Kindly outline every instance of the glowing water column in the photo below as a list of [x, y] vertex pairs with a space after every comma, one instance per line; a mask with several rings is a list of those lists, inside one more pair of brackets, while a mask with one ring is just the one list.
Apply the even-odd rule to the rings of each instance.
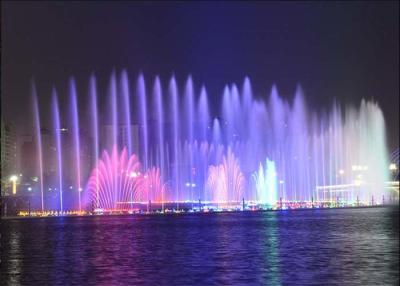
[[[94, 158], [96, 158], [95, 168], [98, 168], [98, 162], [97, 157], [98, 159], [99, 155], [98, 122], [97, 96], [96, 79], [94, 75], [92, 75], [90, 81], [89, 91], [91, 102], [91, 112], [92, 118], [91, 116], [92, 124], [92, 130], [93, 142]], [[96, 182], [95, 186], [96, 194], [96, 208], [99, 208], [99, 193], [98, 195], [99, 187], [99, 177], [97, 173], [96, 176]]]
[[265, 169], [261, 163], [260, 163], [258, 172], [253, 173], [253, 178], [255, 183], [256, 191], [257, 195], [256, 195], [258, 203], [267, 204], [273, 207], [277, 202], [278, 187], [277, 180], [277, 176], [275, 162], [266, 158], [266, 162]]
[[79, 126], [80, 128], [79, 122], [78, 107], [77, 102], [76, 87], [74, 79], [70, 78], [70, 90], [71, 102], [71, 106], [73, 125], [73, 137], [75, 154], [76, 166], [76, 176], [78, 188], [78, 196], [79, 212], [81, 212], [81, 193], [82, 189], [81, 184], [81, 169], [80, 156], [81, 158], [80, 149], [80, 143]]
[[58, 173], [59, 189], [60, 211], [61, 213], [63, 210], [63, 178], [62, 174], [63, 166], [62, 154], [61, 145], [61, 136], [60, 131], [61, 133], [60, 120], [59, 107], [57, 93], [55, 89], [53, 87], [52, 94], [53, 118], [55, 135], [57, 154]]
[[34, 117], [36, 133], [36, 139], [37, 149], [39, 168], [40, 191], [41, 195], [41, 210], [43, 213], [44, 209], [44, 194], [43, 189], [44, 191], [43, 180], [43, 164], [42, 147], [41, 132], [40, 121], [40, 117], [36, 88], [33, 81], [31, 83], [32, 95], [33, 99]]
[[277, 202], [278, 185], [277, 184], [277, 176], [275, 162], [267, 159], [266, 164], [267, 164], [266, 169], [266, 178], [268, 193], [268, 198], [267, 203], [272, 206], [276, 204]]

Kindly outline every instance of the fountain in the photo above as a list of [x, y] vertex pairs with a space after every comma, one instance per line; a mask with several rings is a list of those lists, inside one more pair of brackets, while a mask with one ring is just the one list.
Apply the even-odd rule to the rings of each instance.
[[[59, 104], [55, 88], [53, 92], [53, 133], [58, 165], [59, 211], [63, 211], [63, 199], [68, 198], [73, 201], [73, 209], [81, 211], [91, 204], [98, 208], [113, 210], [130, 209], [132, 202], [163, 202], [167, 200], [176, 204], [176, 209], [186, 202], [229, 202], [234, 205], [242, 203], [242, 199], [275, 208], [279, 201], [298, 203], [311, 202], [322, 205], [340, 201], [350, 205], [360, 201], [366, 205], [389, 194], [386, 186], [389, 176], [384, 116], [377, 103], [365, 100], [357, 107], [333, 102], [329, 111], [314, 111], [308, 107], [301, 87], [297, 87], [292, 103], [279, 96], [277, 87], [273, 85], [268, 101], [254, 96], [249, 78], [245, 78], [241, 89], [236, 85], [225, 86], [222, 93], [220, 113], [212, 115], [209, 106], [210, 99], [204, 85], [198, 89], [190, 75], [183, 86], [179, 86], [173, 75], [169, 81], [168, 88], [164, 90], [160, 77], [155, 77], [152, 89], [147, 88], [144, 76], [140, 73], [133, 91], [126, 70], [118, 74], [114, 71], [110, 77], [108, 93], [109, 105], [100, 104], [95, 75], [91, 75], [89, 82], [89, 121], [83, 120], [82, 93], [77, 97], [79, 88], [72, 78], [69, 83], [70, 113], [61, 121], [60, 111], [64, 108]], [[55, 187], [52, 181], [45, 182], [42, 169], [47, 163], [42, 161], [47, 150], [41, 149], [41, 139], [38, 135], [38, 174], [42, 199], [47, 196], [47, 187]], [[40, 133], [40, 118], [44, 110], [37, 101], [36, 91], [32, 85], [36, 131]], [[67, 122], [71, 122], [72, 146], [67, 149], [61, 135], [62, 127]], [[63, 192], [66, 188], [66, 174], [71, 173], [74, 179], [70, 192]], [[63, 155], [73, 159], [73, 168], [67, 166]], [[81, 137], [83, 133], [88, 133], [91, 139], [85, 141]], [[130, 173], [138, 175], [133, 180]], [[42, 209], [48, 208], [42, 201]]]
[[103, 151], [102, 158], [96, 163], [97, 167], [92, 172], [87, 185], [87, 190], [85, 199], [86, 205], [95, 202], [95, 207], [109, 211], [122, 210], [129, 210], [133, 202], [143, 201], [142, 193], [140, 192], [143, 179], [140, 170], [140, 163], [136, 155], [128, 155], [128, 151], [125, 147], [119, 155], [116, 145], [114, 146], [110, 155], [107, 151]]
[[36, 138], [36, 143], [38, 158], [37, 157], [39, 171], [38, 178], [40, 186], [40, 193], [41, 201], [40, 199], [41, 204], [40, 208], [41, 212], [44, 212], [44, 198], [43, 200], [44, 194], [43, 173], [43, 163], [42, 146], [42, 142], [40, 134], [41, 132], [40, 115], [37, 96], [36, 89], [36, 88], [32, 79], [31, 85], [33, 101], [34, 117], [35, 127], [36, 127], [35, 131], [37, 135]]
[[57, 153], [58, 175], [59, 198], [60, 203], [59, 207], [59, 211], [63, 213], [63, 167], [61, 141], [61, 129], [59, 109], [58, 99], [56, 90], [53, 88], [52, 94], [53, 112], [54, 131], [55, 137], [55, 142]]
[[231, 151], [232, 150], [228, 149], [227, 156], [224, 156], [220, 165], [215, 166], [211, 165], [209, 168], [209, 174], [207, 180], [207, 187], [209, 191], [209, 200], [213, 202], [240, 202], [243, 195], [243, 191], [245, 182], [243, 174], [240, 169], [240, 165], [238, 160]]
[[277, 176], [276, 172], [275, 163], [267, 158], [265, 168], [260, 161], [260, 163], [258, 171], [253, 173], [253, 178], [255, 185], [256, 191], [257, 197], [256, 195], [256, 200], [262, 204], [266, 204], [269, 206], [275, 206], [278, 201], [277, 194], [278, 194], [277, 181]]
[[78, 113], [77, 99], [75, 81], [72, 79], [70, 79], [70, 84], [69, 89], [70, 87], [71, 107], [71, 111], [73, 135], [73, 140], [75, 156], [76, 172], [76, 180], [78, 191], [78, 203], [79, 213], [82, 209], [81, 202], [81, 193], [82, 189], [81, 184], [81, 160], [80, 133], [79, 135], [80, 129]]

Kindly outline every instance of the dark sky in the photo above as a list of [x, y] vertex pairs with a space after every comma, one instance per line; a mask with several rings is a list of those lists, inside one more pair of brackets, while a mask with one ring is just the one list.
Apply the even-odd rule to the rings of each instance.
[[112, 69], [127, 68], [132, 80], [142, 70], [149, 81], [158, 73], [165, 84], [174, 71], [181, 85], [190, 73], [198, 87], [202, 82], [206, 84], [213, 105], [218, 102], [225, 84], [234, 82], [241, 85], [245, 74], [250, 77], [256, 94], [267, 96], [273, 82], [277, 84], [281, 95], [291, 100], [297, 83], [301, 82], [307, 101], [312, 107], [323, 108], [329, 107], [334, 98], [344, 103], [359, 104], [361, 98], [375, 99], [383, 110], [388, 126], [390, 147], [398, 146], [399, 108], [399, 2], [370, 1], [345, 3], [329, 2], [289, 3], [258, 2], [188, 3], [130, 3], [126, 2], [16, 3], [2, 1], [1, 44], [1, 82], [2, 112], [5, 117], [20, 126], [28, 120], [20, 114], [26, 114], [30, 97], [29, 82], [31, 76], [35, 77], [41, 97], [49, 97], [52, 83], [62, 92], [66, 87], [69, 76], [75, 75], [81, 94], [86, 92], [88, 76], [95, 71], [99, 81], [106, 84]]

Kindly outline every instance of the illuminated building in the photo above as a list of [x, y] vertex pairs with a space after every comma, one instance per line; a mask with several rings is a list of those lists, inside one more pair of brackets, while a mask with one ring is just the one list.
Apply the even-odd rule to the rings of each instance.
[[16, 167], [16, 135], [14, 127], [11, 124], [7, 123], [1, 117], [1, 179], [1, 185], [2, 195], [8, 194], [7, 192], [7, 188], [9, 184], [8, 178], [11, 174], [15, 173]]

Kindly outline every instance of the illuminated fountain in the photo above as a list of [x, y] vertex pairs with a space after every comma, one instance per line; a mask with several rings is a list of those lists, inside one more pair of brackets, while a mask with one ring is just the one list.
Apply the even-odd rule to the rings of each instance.
[[[152, 89], [148, 87], [143, 74], [139, 75], [135, 86], [130, 83], [127, 72], [112, 72], [107, 89], [99, 93], [95, 75], [90, 76], [88, 99], [85, 86], [77, 86], [73, 79], [69, 80], [68, 104], [61, 103], [54, 89], [52, 94], [53, 134], [54, 147], [57, 151], [57, 170], [53, 180], [45, 181], [41, 170], [48, 165], [40, 136], [37, 137], [38, 147], [38, 175], [41, 186], [37, 194], [48, 198], [47, 189], [57, 188], [57, 210], [69, 209], [82, 210], [93, 204], [99, 208], [119, 210], [132, 207], [130, 202], [175, 202], [176, 209], [188, 202], [229, 202], [236, 206], [244, 200], [274, 207], [280, 202], [312, 202], [316, 204], [377, 204], [390, 195], [385, 185], [389, 177], [389, 167], [384, 117], [377, 103], [363, 100], [359, 106], [344, 106], [334, 102], [328, 111], [310, 111], [304, 98], [301, 88], [297, 87], [293, 100], [289, 101], [279, 96], [277, 88], [273, 86], [267, 101], [254, 96], [249, 79], [245, 78], [242, 88], [233, 84], [223, 88], [219, 112], [211, 112], [209, 105], [210, 99], [204, 86], [197, 87], [190, 76], [181, 87], [173, 76], [165, 86], [157, 76], [154, 80]], [[47, 122], [41, 122], [40, 117], [45, 111], [37, 101], [36, 91], [33, 87], [36, 133]], [[43, 200], [42, 209], [54, 209], [54, 205], [45, 204], [49, 200]], [[70, 204], [66, 208], [64, 201], [68, 198]], [[83, 134], [89, 138], [84, 144]]]
[[87, 189], [87, 196], [86, 203], [95, 203], [95, 207], [98, 209], [103, 209], [107, 211], [120, 210], [130, 210], [132, 202], [143, 201], [143, 193], [141, 191], [143, 187], [143, 179], [140, 170], [140, 163], [136, 155], [129, 156], [126, 148], [119, 154], [116, 147], [114, 147], [111, 154], [106, 151], [104, 151], [101, 159], [96, 164], [97, 167], [93, 170], [88, 182]]
[[212, 202], [238, 202], [242, 199], [245, 182], [244, 177], [240, 169], [239, 161], [228, 148], [227, 157], [224, 156], [221, 164], [216, 166], [210, 165], [208, 173], [207, 184], [208, 194], [207, 199]]
[[[54, 124], [53, 128], [55, 136], [55, 144], [57, 152], [58, 177], [59, 199], [60, 204], [59, 205], [58, 211], [63, 212], [64, 208], [63, 207], [63, 171], [62, 150], [61, 135], [61, 131], [59, 107], [57, 94], [55, 89], [53, 87], [52, 95], [52, 99], [53, 119]], [[40, 160], [42, 160], [41, 157]]]
[[166, 188], [164, 184], [161, 179], [160, 169], [155, 167], [151, 167], [143, 176], [141, 187], [142, 191], [143, 189], [144, 196], [147, 200], [148, 201], [158, 203], [162, 203], [166, 199], [165, 195]]
[[256, 200], [262, 204], [266, 204], [270, 206], [275, 206], [278, 201], [278, 186], [276, 170], [274, 162], [266, 158], [266, 163], [265, 167], [260, 163], [258, 171], [253, 174], [253, 178], [255, 186], [257, 197], [256, 195]]
[[[36, 144], [38, 157], [38, 177], [40, 188], [40, 198], [41, 196], [40, 205], [40, 211], [44, 213], [44, 194], [43, 173], [43, 159], [42, 161], [43, 156], [42, 147], [42, 143], [41, 136], [35, 136], [36, 140]], [[34, 84], [32, 80], [31, 85], [33, 100], [33, 106], [34, 120], [36, 129], [35, 130], [36, 134], [40, 134], [41, 127], [40, 120], [40, 115], [35, 85]]]

